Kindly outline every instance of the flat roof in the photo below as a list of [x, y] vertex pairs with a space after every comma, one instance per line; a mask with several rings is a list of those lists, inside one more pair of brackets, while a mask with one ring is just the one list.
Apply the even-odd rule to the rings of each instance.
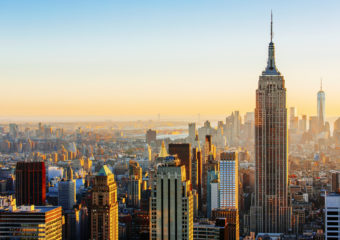
[[0, 209], [0, 212], [4, 212], [19, 213], [45, 213], [58, 208], [62, 208], [59, 206], [34, 206], [34, 210], [32, 206], [17, 206], [17, 208], [13, 209], [7, 208], [9, 207]]

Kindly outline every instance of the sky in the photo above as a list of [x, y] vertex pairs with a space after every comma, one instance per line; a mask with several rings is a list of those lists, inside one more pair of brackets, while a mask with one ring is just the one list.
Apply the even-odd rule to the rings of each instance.
[[268, 44], [270, 40], [270, 11], [274, 16], [274, 41], [276, 48], [276, 61], [279, 71], [285, 76], [287, 92], [287, 107], [296, 106], [299, 114], [316, 115], [316, 94], [320, 87], [320, 79], [323, 78], [323, 88], [326, 93], [326, 115], [331, 116], [340, 116], [340, 46], [340, 1], [307, 1], [258, 1], [174, 0], [170, 1], [152, 0], [91, 1], [87, 0], [29, 1], [1, 0], [0, 5], [0, 78], [1, 84], [0, 117], [25, 117], [42, 116], [55, 117], [70, 116], [76, 118], [109, 116], [130, 118], [138, 116], [195, 116], [199, 113], [203, 116], [214, 115], [225, 116], [238, 109], [243, 113], [255, 110], [255, 93], [259, 76], [266, 66]]

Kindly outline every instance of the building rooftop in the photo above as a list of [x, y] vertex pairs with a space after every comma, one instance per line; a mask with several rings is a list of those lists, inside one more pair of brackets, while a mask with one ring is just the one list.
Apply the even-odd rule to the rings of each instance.
[[44, 213], [48, 212], [57, 208], [62, 208], [59, 206], [37, 206], [31, 205], [27, 206], [21, 205], [23, 206], [14, 207], [16, 206], [11, 206], [7, 208], [0, 208], [0, 213], [3, 212], [20, 213], [24, 212], [29, 213]]
[[108, 176], [108, 175], [112, 174], [111, 170], [105, 165], [103, 165], [103, 166], [97, 174], [97, 176]]

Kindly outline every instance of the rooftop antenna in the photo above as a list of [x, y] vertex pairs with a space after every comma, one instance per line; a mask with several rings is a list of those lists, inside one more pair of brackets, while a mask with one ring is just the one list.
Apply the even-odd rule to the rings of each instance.
[[322, 77], [320, 80], [320, 91], [322, 91]]
[[273, 15], [271, 10], [271, 41], [272, 43], [273, 35]]

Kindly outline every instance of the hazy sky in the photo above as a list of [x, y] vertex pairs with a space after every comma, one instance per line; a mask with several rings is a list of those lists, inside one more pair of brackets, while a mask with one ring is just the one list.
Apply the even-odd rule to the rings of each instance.
[[316, 115], [316, 96], [322, 76], [326, 95], [326, 115], [340, 115], [340, 1], [238, 1], [190, 0], [152, 1], [144, 0], [98, 1], [74, 0], [24, 1], [0, 0], [0, 77], [1, 81], [0, 116], [68, 116], [155, 115], [159, 113], [163, 115], [226, 115], [237, 109], [242, 112], [253, 111], [258, 78], [266, 64], [270, 25], [270, 10], [274, 12], [274, 41], [276, 45], [277, 66], [286, 79], [288, 106], [296, 105], [299, 114]]

